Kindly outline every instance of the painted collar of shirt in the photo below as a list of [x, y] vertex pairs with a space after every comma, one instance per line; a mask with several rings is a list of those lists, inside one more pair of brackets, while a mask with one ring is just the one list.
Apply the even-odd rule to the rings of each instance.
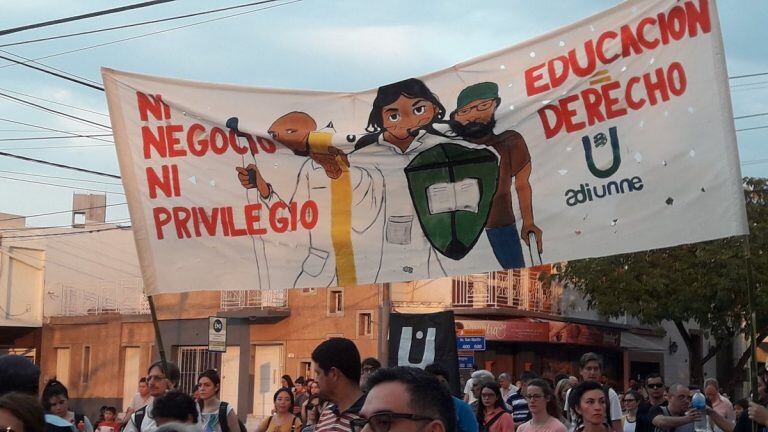
[[422, 128], [418, 133], [405, 152], [401, 151], [398, 147], [393, 144], [386, 141], [383, 137], [383, 132], [378, 138], [377, 144], [389, 148], [393, 153], [402, 155], [407, 154], [415, 153], [423, 144], [423, 138], [428, 132]]

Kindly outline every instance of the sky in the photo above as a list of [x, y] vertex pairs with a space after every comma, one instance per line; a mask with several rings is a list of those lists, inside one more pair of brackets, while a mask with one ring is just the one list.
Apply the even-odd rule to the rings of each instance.
[[[100, 67], [185, 79], [266, 87], [342, 91], [357, 91], [436, 71], [484, 54], [516, 44], [607, 9], [621, 2], [608, 0], [551, 0], [544, 2], [513, 0], [486, 1], [454, 0], [391, 0], [386, 2], [362, 0], [286, 0], [192, 18], [87, 35], [12, 46], [6, 44], [169, 17], [249, 3], [245, 0], [181, 0], [136, 10], [0, 36], [0, 56], [22, 56], [100, 84]], [[108, 129], [58, 116], [0, 97], [0, 151], [119, 175], [117, 160], [110, 136], [86, 138], [8, 141], [13, 139], [62, 135], [54, 132], [6, 121], [10, 120], [78, 134], [110, 134]], [[30, 215], [71, 209], [73, 187], [108, 192], [107, 204], [124, 203], [119, 181], [0, 156], [0, 213]], [[0, 59], [0, 93], [109, 126], [104, 93]], [[719, 0], [718, 5], [729, 77], [768, 72], [768, 2], [761, 0]], [[0, 30], [136, 3], [132, 1], [81, 1], [25, 0], [3, 8]], [[768, 74], [755, 77], [730, 80], [734, 117], [768, 113]], [[768, 128], [736, 131], [743, 176], [768, 177]], [[66, 225], [72, 220], [69, 213], [27, 219], [28, 226]], [[768, 115], [735, 120], [736, 130], [768, 126]], [[117, 205], [107, 208], [107, 221], [128, 222], [127, 205]], [[54, 183], [61, 187], [29, 182]]]

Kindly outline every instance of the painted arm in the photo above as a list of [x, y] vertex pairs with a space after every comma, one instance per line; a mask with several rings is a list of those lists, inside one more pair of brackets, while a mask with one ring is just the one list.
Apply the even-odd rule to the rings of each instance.
[[358, 233], [362, 233], [368, 230], [376, 221], [383, 207], [385, 186], [383, 174], [377, 169], [364, 169], [356, 167], [350, 167], [349, 171], [352, 190], [352, 229]]
[[543, 252], [542, 232], [540, 228], [535, 225], [532, 206], [532, 189], [529, 181], [531, 172], [531, 162], [529, 161], [522, 169], [515, 174], [515, 188], [517, 193], [522, 216], [521, 236], [523, 241], [530, 246], [529, 241], [529, 233], [533, 232], [536, 237], [538, 252]]

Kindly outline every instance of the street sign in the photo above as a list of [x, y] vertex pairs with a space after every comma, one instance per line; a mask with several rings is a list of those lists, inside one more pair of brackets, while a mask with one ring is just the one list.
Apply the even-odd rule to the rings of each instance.
[[458, 360], [459, 368], [462, 369], [470, 369], [473, 367], [474, 363], [474, 355], [460, 355], [459, 357], [458, 355]]
[[486, 351], [486, 340], [485, 336], [457, 336], [457, 350], [474, 351]]
[[214, 352], [226, 352], [227, 319], [219, 317], [209, 317], [208, 350]]

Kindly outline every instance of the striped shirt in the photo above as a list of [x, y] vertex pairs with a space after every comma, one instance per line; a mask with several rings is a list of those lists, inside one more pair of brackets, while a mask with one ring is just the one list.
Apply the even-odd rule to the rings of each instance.
[[365, 402], [366, 394], [363, 394], [353, 405], [344, 412], [340, 412], [338, 408], [335, 404], [331, 403], [326, 406], [320, 415], [319, 420], [315, 428], [315, 432], [352, 432], [350, 421], [353, 419], [360, 418], [359, 413]]
[[515, 424], [519, 425], [528, 421], [532, 418], [527, 401], [518, 390], [517, 392], [511, 393], [505, 402], [510, 408]]

